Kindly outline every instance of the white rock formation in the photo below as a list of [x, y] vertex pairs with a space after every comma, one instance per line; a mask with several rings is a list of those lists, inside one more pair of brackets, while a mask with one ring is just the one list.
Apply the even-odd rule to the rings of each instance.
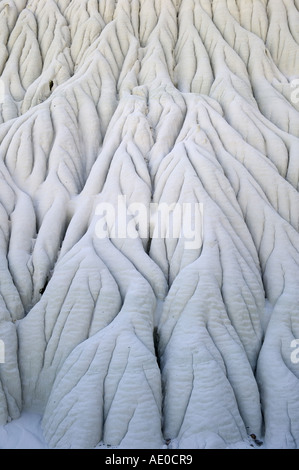
[[[99, 444], [128, 448], [182, 448], [220, 448], [256, 445], [258, 438], [269, 448], [299, 448], [299, 357], [296, 348], [299, 330], [299, 0], [9, 0], [0, 2], [0, 262], [0, 339], [5, 343], [5, 363], [0, 365], [0, 425], [18, 417], [22, 411], [32, 410], [43, 415], [43, 433], [50, 448], [96, 448]], [[149, 207], [153, 204], [202, 204], [204, 218], [194, 224], [201, 243], [190, 249], [183, 237], [155, 236], [159, 219], [151, 219], [145, 235], [140, 214], [129, 223], [134, 236], [112, 236], [114, 227], [106, 213], [110, 237], [99, 237], [100, 207], [117, 207], [121, 199], [128, 207]]]

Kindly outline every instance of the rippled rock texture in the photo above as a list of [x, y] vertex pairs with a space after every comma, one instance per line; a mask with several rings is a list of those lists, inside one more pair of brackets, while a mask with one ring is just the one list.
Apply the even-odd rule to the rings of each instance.
[[[18, 417], [23, 409], [41, 413], [45, 440], [53, 448], [92, 448], [100, 445], [127, 448], [221, 448], [263, 443], [268, 447], [299, 448], [299, 433], [299, 283], [299, 0], [12, 0], [0, 2], [0, 72], [1, 76], [0, 137], [0, 337], [5, 349], [5, 361], [0, 366], [0, 425]], [[151, 230], [143, 232], [137, 212], [132, 219], [134, 236], [99, 236], [99, 224], [106, 215], [99, 208], [116, 208], [121, 199], [127, 208], [164, 204], [201, 205], [203, 216], [194, 223], [201, 242], [190, 248], [182, 237], [154, 236], [158, 219], [150, 219]], [[113, 221], [105, 220], [112, 231]]]

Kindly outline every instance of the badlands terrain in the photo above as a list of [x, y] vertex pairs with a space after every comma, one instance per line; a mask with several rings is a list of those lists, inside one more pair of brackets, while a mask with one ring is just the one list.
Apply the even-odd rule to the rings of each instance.
[[[299, 0], [0, 0], [0, 393], [0, 447], [4, 447], [8, 428], [25, 416], [40, 416], [40, 429], [47, 448], [261, 448], [299, 448], [299, 8]], [[163, 206], [172, 209], [160, 217], [145, 217], [145, 210]], [[186, 207], [185, 218], [170, 211]]]

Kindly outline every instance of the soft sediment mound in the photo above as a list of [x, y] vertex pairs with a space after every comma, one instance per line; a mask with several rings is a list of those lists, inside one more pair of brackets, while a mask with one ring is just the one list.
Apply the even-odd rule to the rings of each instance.
[[[88, 448], [102, 445], [126, 448], [196, 447], [220, 448], [247, 445], [263, 440], [267, 447], [299, 448], [299, 366], [293, 340], [299, 338], [299, 72], [299, 0], [27, 0], [8, 0], [0, 4], [0, 72], [1, 76], [0, 135], [0, 337], [5, 345], [5, 363], [0, 365], [0, 425], [28, 410], [43, 414], [43, 431], [50, 448]], [[174, 220], [181, 236], [172, 236], [166, 222], [152, 216], [145, 220], [140, 208], [183, 206], [203, 209], [191, 222], [197, 243], [190, 245], [184, 217]], [[119, 209], [122, 203], [131, 220], [109, 218], [109, 211]]]

